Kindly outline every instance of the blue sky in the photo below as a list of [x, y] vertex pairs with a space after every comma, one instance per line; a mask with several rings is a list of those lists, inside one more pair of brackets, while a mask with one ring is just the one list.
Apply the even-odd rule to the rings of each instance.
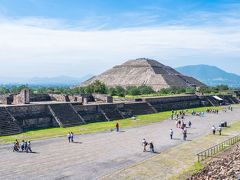
[[[0, 76], [32, 77], [37, 76], [56, 76], [60, 75], [81, 76], [88, 74], [97, 74], [115, 65], [120, 64], [129, 59], [141, 57], [153, 58], [163, 63], [174, 67], [192, 64], [205, 64], [216, 65], [226, 70], [240, 74], [240, 1], [227, 0], [107, 0], [0, 0], [0, 57], [1, 69]], [[11, 68], [11, 74], [8, 73]]]

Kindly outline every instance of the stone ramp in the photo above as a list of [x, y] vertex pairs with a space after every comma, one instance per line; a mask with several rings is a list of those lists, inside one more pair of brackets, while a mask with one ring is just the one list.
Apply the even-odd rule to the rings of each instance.
[[211, 96], [206, 96], [207, 101], [213, 106], [219, 106], [219, 102], [214, 98]]
[[22, 132], [22, 130], [18, 125], [18, 124], [14, 122], [14, 119], [9, 113], [5, 107], [0, 107], [0, 136], [4, 136], [17, 134]]
[[48, 106], [50, 110], [50, 111], [53, 115], [61, 127], [67, 127], [77, 125], [83, 124], [84, 122], [84, 121], [81, 117], [74, 109], [71, 104], [52, 104]]
[[111, 121], [112, 120], [117, 120], [125, 118], [120, 114], [120, 113], [117, 107], [118, 106], [109, 105], [105, 104], [107, 105], [100, 105], [100, 107], [103, 113], [106, 117], [107, 119]]
[[137, 103], [125, 104], [124, 107], [125, 111], [126, 111], [132, 114], [132, 115], [136, 115], [151, 114], [156, 112], [152, 109], [153, 108], [149, 106], [148, 103], [144, 102], [140, 102], [142, 103]]
[[73, 104], [73, 106], [77, 113], [83, 118], [86, 123], [101, 122], [107, 121], [106, 117], [104, 115], [100, 109], [98, 105], [94, 105], [82, 106], [84, 105]]

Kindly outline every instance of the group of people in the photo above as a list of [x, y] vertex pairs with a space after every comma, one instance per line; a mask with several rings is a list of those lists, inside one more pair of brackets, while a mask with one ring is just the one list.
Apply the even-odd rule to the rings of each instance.
[[219, 125], [218, 129], [213, 125], [212, 127], [212, 131], [213, 135], [215, 135], [217, 130], [218, 130], [220, 136], [222, 135], [222, 127], [223, 126]]
[[69, 132], [67, 135], [68, 140], [69, 144], [70, 142], [74, 142], [74, 133], [73, 132]]
[[217, 109], [207, 109], [206, 111], [207, 113], [211, 113], [218, 114], [219, 112], [219, 110]]
[[154, 146], [152, 141], [149, 143], [147, 142], [145, 138], [142, 140], [143, 152], [144, 152], [148, 151], [146, 150], [148, 145], [149, 145], [150, 152], [155, 153]]
[[31, 144], [31, 142], [29, 141], [22, 140], [21, 145], [17, 139], [16, 139], [14, 143], [13, 152], [21, 152], [19, 151], [24, 152], [24, 151], [28, 153], [30, 153], [28, 152], [32, 153]]
[[183, 110], [178, 112], [179, 111], [176, 111], [172, 110], [171, 118], [172, 120], [175, 119], [184, 119], [186, 114], [185, 110], [184, 112]]
[[191, 114], [193, 115], [191, 116], [197, 116], [204, 117], [205, 113], [203, 111], [201, 112], [196, 112], [194, 109]]

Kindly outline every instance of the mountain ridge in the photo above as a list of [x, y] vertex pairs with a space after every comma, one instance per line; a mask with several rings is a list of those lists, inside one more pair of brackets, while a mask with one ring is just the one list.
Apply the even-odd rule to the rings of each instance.
[[214, 86], [224, 84], [229, 86], [230, 87], [240, 87], [240, 75], [239, 75], [232, 73], [226, 72], [226, 71], [219, 68], [219, 67], [208, 65], [202, 64], [198, 64], [200, 65], [191, 65], [179, 67], [175, 68], [176, 70], [185, 75], [190, 76], [191, 76], [206, 84], [210, 86]]

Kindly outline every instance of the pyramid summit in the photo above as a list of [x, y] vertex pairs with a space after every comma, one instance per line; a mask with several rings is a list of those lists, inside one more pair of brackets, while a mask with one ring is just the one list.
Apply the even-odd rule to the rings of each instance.
[[134, 86], [141, 86], [143, 85], [147, 86], [151, 86], [156, 92], [163, 88], [176, 87], [182, 88], [189, 87], [196, 87], [205, 86], [204, 84], [197, 80], [191, 77], [182, 74], [170, 67], [162, 64], [155, 60], [144, 58], [139, 58], [134, 60], [129, 60], [121, 65], [115, 66], [99, 75], [95, 76], [88, 80], [83, 83], [82, 86], [85, 86], [90, 84], [97, 80], [98, 80], [104, 83], [109, 87], [113, 87], [118, 85], [123, 87]]

